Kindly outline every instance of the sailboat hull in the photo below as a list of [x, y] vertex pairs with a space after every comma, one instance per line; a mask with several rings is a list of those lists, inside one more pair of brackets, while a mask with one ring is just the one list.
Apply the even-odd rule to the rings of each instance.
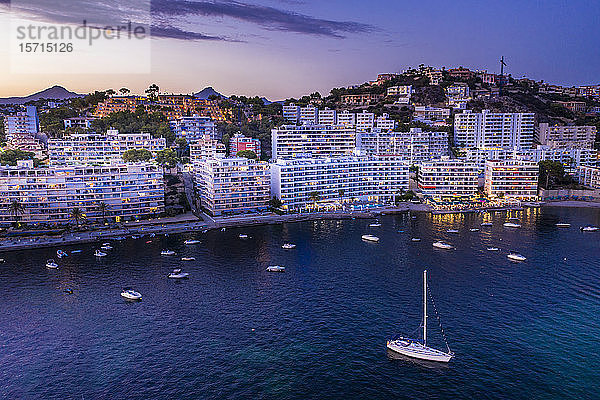
[[396, 340], [390, 340], [386, 343], [388, 349], [405, 356], [417, 359], [430, 361], [447, 363], [452, 359], [453, 355], [423, 345], [417, 341], [401, 338]]

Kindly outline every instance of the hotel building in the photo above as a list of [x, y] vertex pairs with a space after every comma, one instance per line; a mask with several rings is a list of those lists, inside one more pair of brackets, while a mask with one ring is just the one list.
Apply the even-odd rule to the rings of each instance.
[[300, 113], [299, 122], [304, 125], [313, 125], [318, 124], [319, 111], [318, 108], [308, 105], [310, 106], [302, 107], [300, 109]]
[[482, 148], [531, 148], [533, 142], [534, 132], [534, 113], [493, 113], [488, 110], [483, 110], [482, 113], [474, 113], [470, 110], [466, 110], [461, 113], [455, 115], [454, 130], [454, 139], [456, 147], [471, 148], [475, 147]]
[[98, 206], [101, 202], [108, 204], [105, 216], [108, 220], [117, 221], [155, 216], [164, 211], [164, 193], [163, 174], [161, 168], [154, 163], [118, 164], [107, 166], [82, 165], [66, 166], [53, 166], [42, 168], [34, 168], [32, 160], [23, 160], [15, 167], [0, 166], [0, 224], [8, 225], [15, 221], [15, 216], [11, 214], [9, 206], [13, 201], [19, 201], [24, 207], [24, 213], [18, 215], [20, 222], [60, 225], [69, 223], [72, 210], [79, 207], [87, 220], [101, 222], [103, 216]]
[[408, 189], [409, 175], [409, 166], [401, 157], [367, 157], [348, 156], [344, 157], [302, 158], [283, 160], [279, 159], [271, 165], [271, 194], [281, 200], [283, 204], [282, 208], [289, 211], [299, 211], [312, 208], [317, 204], [323, 207], [333, 206], [343, 203], [359, 201], [382, 204], [392, 202], [396, 194]]
[[7, 138], [17, 135], [26, 135], [35, 136], [39, 131], [39, 121], [36, 106], [27, 106], [24, 111], [18, 112], [12, 115], [8, 115], [4, 117], [4, 127]]
[[285, 125], [272, 130], [272, 159], [296, 157], [300, 154], [309, 154], [314, 157], [339, 156], [351, 154], [355, 148], [355, 130], [351, 127], [338, 125], [334, 126], [320, 125], [305, 125], [301, 126], [289, 125]]
[[395, 155], [401, 157], [411, 165], [417, 164], [446, 156], [448, 155], [448, 136], [446, 132], [424, 132], [419, 128], [411, 128], [410, 132], [399, 132], [388, 130], [374, 129], [363, 132], [357, 132], [357, 148], [361, 155]]
[[337, 115], [336, 110], [328, 109], [330, 108], [326, 108], [323, 110], [319, 110], [318, 121], [319, 124], [324, 125], [337, 125]]
[[292, 123], [297, 124], [300, 118], [300, 107], [294, 104], [295, 103], [291, 103], [288, 105], [284, 105], [282, 108], [283, 118], [288, 122]]
[[426, 106], [416, 106], [413, 115], [414, 120], [430, 124], [436, 122], [445, 122], [450, 116], [450, 109], [446, 108], [442, 108]]
[[48, 140], [48, 149], [50, 164], [55, 165], [82, 164], [110, 164], [116, 162], [122, 162], [122, 156], [126, 151], [134, 149], [144, 149], [154, 153], [166, 149], [166, 142], [165, 138], [154, 138], [148, 133], [137, 133], [133, 134], [125, 133], [121, 133], [117, 130], [111, 129], [104, 134], [86, 133], [76, 134], [72, 134], [63, 138], [54, 138]]
[[92, 122], [97, 119], [93, 117], [72, 117], [74, 118], [70, 118], [63, 120], [64, 125], [65, 129], [70, 128], [90, 129]]
[[597, 130], [596, 126], [551, 126], [547, 123], [540, 123], [538, 129], [536, 139], [540, 144], [548, 146], [552, 148], [566, 147], [575, 148], [590, 149], [594, 147], [594, 143], [596, 138]]
[[355, 126], [356, 124], [356, 114], [352, 113], [347, 110], [345, 110], [337, 115], [337, 123], [338, 125], [351, 126]]
[[436, 200], [449, 199], [469, 199], [477, 196], [478, 186], [478, 177], [479, 173], [476, 165], [459, 160], [451, 160], [446, 158], [438, 161], [423, 162], [419, 167], [418, 176], [418, 186], [423, 195], [430, 197]]
[[204, 135], [208, 135], [212, 138], [216, 139], [216, 130], [214, 121], [210, 117], [195, 115], [193, 116], [187, 116], [178, 118], [170, 121], [169, 123], [171, 130], [175, 133], [177, 138], [185, 138], [188, 142], [202, 138]]
[[539, 168], [537, 163], [533, 161], [514, 159], [506, 160], [488, 160], [485, 164], [485, 174], [484, 193], [490, 198], [499, 198], [521, 200], [533, 200], [537, 199], [537, 193], [539, 172]]
[[200, 161], [195, 172], [195, 182], [199, 195], [202, 207], [211, 215], [215, 216], [267, 211], [270, 198], [270, 172], [268, 163], [252, 160], [242, 157], [233, 157], [231, 158], [211, 158]]
[[222, 158], [226, 156], [226, 148], [224, 144], [217, 140], [212, 138], [208, 135], [204, 135], [204, 136], [197, 140], [193, 141], [189, 143], [190, 151], [190, 161], [192, 164], [196, 164], [203, 160], [211, 158]]
[[594, 167], [584, 166], [580, 166], [577, 170], [577, 177], [580, 184], [590, 187], [597, 190], [600, 189], [600, 168]]
[[234, 156], [240, 151], [253, 151], [258, 157], [260, 160], [261, 154], [261, 143], [259, 139], [255, 138], [246, 137], [240, 133], [238, 133], [231, 138], [229, 144], [230, 151], [230, 155]]

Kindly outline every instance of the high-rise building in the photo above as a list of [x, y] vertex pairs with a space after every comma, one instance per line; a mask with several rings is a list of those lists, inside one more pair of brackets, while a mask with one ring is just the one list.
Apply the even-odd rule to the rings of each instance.
[[537, 199], [537, 194], [539, 170], [538, 164], [532, 161], [517, 159], [509, 159], [507, 160], [488, 160], [485, 164], [485, 174], [484, 193], [490, 198], [497, 198], [521, 200], [533, 200]]
[[282, 109], [283, 117], [287, 122], [293, 123], [295, 124], [299, 122], [300, 118], [300, 107], [294, 104], [295, 103], [291, 103], [288, 105], [284, 105]]
[[356, 114], [352, 113], [347, 110], [345, 110], [337, 115], [337, 123], [338, 125], [351, 126], [355, 126], [356, 122]]
[[226, 149], [225, 145], [217, 140], [212, 138], [208, 135], [205, 135], [200, 138], [189, 143], [190, 151], [190, 161], [192, 164], [196, 164], [203, 160], [210, 158], [222, 158], [226, 156]]
[[430, 124], [436, 122], [445, 122], [450, 116], [450, 109], [446, 108], [433, 107], [429, 106], [416, 106], [413, 114], [413, 118], [418, 121]]
[[441, 160], [425, 162], [419, 166], [418, 175], [418, 186], [423, 195], [430, 197], [436, 200], [443, 199], [458, 198], [469, 199], [475, 197], [478, 191], [478, 170], [477, 165], [459, 160], [446, 158]]
[[375, 114], [373, 113], [368, 112], [368, 111], [364, 109], [362, 113], [357, 113], [355, 117], [356, 119], [356, 129], [359, 130], [364, 130], [371, 129], [375, 127]]
[[4, 117], [4, 126], [6, 135], [9, 140], [11, 136], [20, 135], [26, 135], [35, 136], [39, 131], [39, 121], [36, 106], [26, 106], [25, 111], [18, 112], [12, 115], [8, 115]]
[[600, 168], [594, 167], [584, 166], [580, 166], [577, 170], [577, 177], [580, 184], [590, 187], [596, 190], [600, 189]]
[[261, 143], [259, 139], [247, 137], [239, 133], [233, 136], [230, 140], [229, 144], [230, 148], [230, 155], [234, 156], [240, 151], [253, 151], [258, 157], [260, 160], [261, 154]]
[[336, 110], [328, 109], [330, 108], [326, 108], [324, 109], [319, 111], [318, 119], [318, 123], [321, 125], [337, 125], [338, 121], [337, 122], [337, 117]]
[[551, 126], [547, 123], [540, 123], [538, 129], [536, 138], [539, 143], [554, 148], [562, 147], [581, 148], [586, 148], [590, 149], [594, 147], [594, 143], [596, 138], [597, 130], [596, 126], [559, 126], [557, 125]]
[[216, 140], [216, 129], [214, 121], [209, 117], [195, 115], [193, 116], [185, 116], [174, 119], [169, 122], [171, 130], [175, 133], [177, 138], [185, 138], [188, 142], [199, 139], [207, 135]]
[[454, 132], [454, 139], [456, 147], [470, 148], [474, 147], [485, 148], [531, 148], [533, 142], [534, 132], [534, 123], [535, 117], [533, 113], [493, 113], [488, 110], [484, 110], [480, 113], [474, 113], [470, 110], [466, 110], [461, 113], [455, 115]]
[[301, 126], [289, 125], [285, 125], [272, 130], [272, 159], [289, 158], [309, 154], [316, 157], [349, 155], [355, 150], [355, 132], [352, 127], [337, 125], [333, 126], [323, 125], [305, 125]]
[[318, 124], [319, 110], [315, 106], [308, 105], [308, 106], [300, 108], [300, 112], [299, 123], [306, 125], [313, 125]]

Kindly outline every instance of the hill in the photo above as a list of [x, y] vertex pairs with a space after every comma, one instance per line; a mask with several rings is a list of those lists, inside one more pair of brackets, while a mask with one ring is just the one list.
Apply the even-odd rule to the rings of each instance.
[[15, 104], [17, 105], [24, 104], [31, 101], [36, 101], [42, 99], [46, 99], [61, 100], [79, 97], [83, 97], [83, 95], [72, 92], [68, 90], [61, 86], [54, 86], [45, 90], [23, 97], [16, 97], [0, 98], [0, 104]]
[[212, 87], [206, 87], [201, 91], [194, 94], [193, 96], [200, 99], [208, 99], [209, 97], [214, 95], [219, 97], [226, 98], [228, 98], [227, 97], [214, 90]]

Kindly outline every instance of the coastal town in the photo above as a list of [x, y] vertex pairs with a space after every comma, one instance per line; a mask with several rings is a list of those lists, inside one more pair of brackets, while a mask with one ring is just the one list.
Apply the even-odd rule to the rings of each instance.
[[332, 90], [326, 97], [317, 92], [299, 98], [273, 102], [261, 97], [224, 96], [209, 88], [197, 94], [167, 94], [153, 83], [143, 95], [132, 95], [126, 87], [79, 95], [57, 87], [30, 100], [5, 101], [0, 107], [3, 123], [0, 133], [0, 226], [3, 236], [64, 235], [81, 238], [80, 231], [111, 230], [120, 235], [135, 227], [148, 230], [150, 226], [187, 229], [310, 218], [412, 209], [440, 213], [517, 208], [557, 201], [577, 201], [577, 205], [600, 206], [600, 181], [598, 128], [600, 124], [600, 85], [566, 87], [464, 68], [438, 68], [422, 66], [402, 72], [379, 74], [374, 81]]

